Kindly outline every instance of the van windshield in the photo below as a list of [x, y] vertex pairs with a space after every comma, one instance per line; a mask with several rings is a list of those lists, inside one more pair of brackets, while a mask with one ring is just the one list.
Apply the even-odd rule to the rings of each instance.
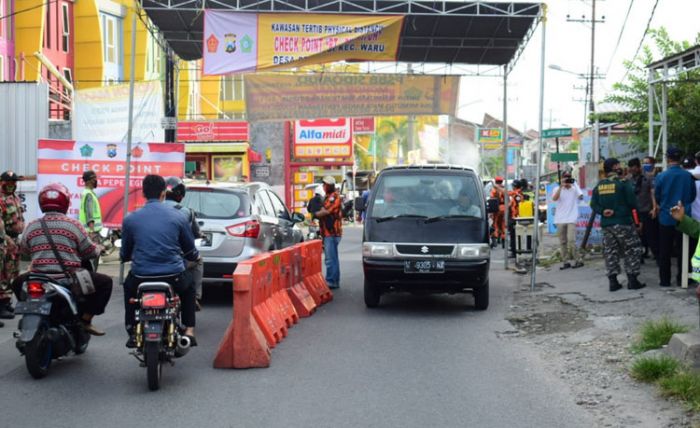
[[437, 217], [474, 218], [484, 218], [483, 206], [475, 177], [460, 175], [437, 174], [385, 175], [373, 192], [374, 200], [369, 214], [370, 218], [382, 218], [407, 216], [432, 218]]

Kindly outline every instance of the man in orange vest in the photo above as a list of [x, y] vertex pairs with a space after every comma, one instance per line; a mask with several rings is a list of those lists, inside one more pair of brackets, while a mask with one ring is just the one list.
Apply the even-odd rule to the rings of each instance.
[[491, 198], [497, 199], [499, 204], [499, 212], [491, 214], [493, 225], [493, 233], [492, 237], [495, 243], [501, 243], [505, 238], [505, 201], [504, 203], [505, 190], [503, 186], [503, 177], [497, 176], [495, 179], [495, 183], [491, 191]]
[[510, 235], [510, 257], [513, 258], [516, 256], [515, 249], [516, 251], [515, 226], [515, 218], [519, 217], [519, 206], [520, 202], [524, 201], [524, 197], [522, 189], [527, 187], [527, 182], [526, 178], [521, 180], [515, 180], [513, 183], [513, 190], [509, 192], [509, 215], [508, 232]]

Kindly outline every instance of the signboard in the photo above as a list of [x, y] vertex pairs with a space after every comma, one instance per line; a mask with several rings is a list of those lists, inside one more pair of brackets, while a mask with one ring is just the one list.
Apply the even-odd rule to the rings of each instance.
[[220, 142], [241, 141], [245, 142], [249, 141], [249, 126], [248, 122], [242, 121], [182, 121], [177, 123], [177, 142]]
[[294, 200], [297, 201], [307, 201], [313, 197], [313, 194], [311, 190], [306, 189], [304, 190], [295, 190], [294, 193]]
[[264, 181], [269, 179], [271, 170], [270, 165], [264, 164], [263, 165], [259, 164], [250, 164], [251, 177], [252, 181]]
[[375, 117], [361, 117], [352, 119], [353, 133], [354, 135], [369, 134], [375, 134]]
[[315, 73], [317, 74], [255, 74], [247, 75], [245, 80], [246, 112], [249, 121], [268, 121], [298, 119], [309, 119], [331, 117], [358, 117], [390, 115], [454, 115], [459, 89], [459, 76], [442, 76], [381, 74]]
[[503, 141], [503, 132], [501, 128], [479, 128], [478, 138], [478, 142], [485, 145], [484, 146], [485, 149], [496, 149], [500, 148]]
[[[95, 171], [98, 178], [98, 186], [95, 191], [99, 197], [104, 224], [108, 227], [120, 227], [122, 222], [123, 203], [126, 167], [126, 146], [122, 143], [88, 142], [68, 140], [38, 140], [38, 163], [37, 188], [41, 189], [47, 184], [59, 182], [67, 186], [71, 193], [71, 206], [68, 213], [71, 217], [78, 218], [80, 200], [83, 189], [82, 173], [87, 170]], [[129, 210], [133, 211], [145, 204], [141, 189], [143, 178], [149, 174], [157, 174], [163, 176], [184, 176], [185, 149], [184, 144], [140, 143], [133, 146], [130, 176]]]
[[177, 129], [177, 118], [173, 117], [165, 117], [161, 118], [161, 127], [165, 130], [172, 130]]
[[565, 137], [569, 137], [573, 135], [572, 128], [557, 128], [553, 129], [549, 129], [543, 130], [542, 134], [542, 138], [550, 138]]
[[351, 122], [350, 118], [339, 118], [337, 119], [301, 120], [295, 122], [294, 131], [294, 156], [298, 158], [344, 158], [351, 157], [353, 153]]
[[213, 75], [289, 68], [340, 61], [395, 61], [403, 22], [403, 16], [340, 15], [303, 13], [242, 13], [207, 9], [204, 16], [203, 53], [203, 74]]
[[[314, 174], [310, 172], [295, 172], [293, 178], [293, 182], [296, 184], [312, 184], [314, 181]], [[302, 187], [300, 186], [300, 188], [304, 188]]]
[[[76, 140], [83, 141], [126, 142], [128, 129], [129, 95], [129, 84], [124, 84], [74, 91], [74, 110], [72, 116], [73, 136]], [[161, 120], [164, 116], [163, 96], [160, 81], [135, 83], [134, 94], [134, 108], [132, 138], [134, 142], [164, 141], [164, 131]]]
[[552, 153], [551, 156], [551, 161], [554, 162], [574, 162], [578, 161], [578, 154], [576, 153]]

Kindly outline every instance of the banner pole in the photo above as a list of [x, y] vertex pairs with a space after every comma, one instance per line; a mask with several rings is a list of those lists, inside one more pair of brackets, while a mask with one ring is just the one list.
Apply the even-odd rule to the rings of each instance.
[[[134, 7], [132, 11], [131, 47], [130, 60], [130, 70], [128, 120], [126, 162], [125, 185], [123, 203], [123, 220], [128, 214], [129, 201], [130, 183], [130, 174], [132, 143], [133, 117], [134, 90], [135, 70], [136, 31], [136, 15], [138, 12], [136, 2], [134, 2]], [[119, 283], [124, 284], [124, 263], [120, 263], [119, 278]]]

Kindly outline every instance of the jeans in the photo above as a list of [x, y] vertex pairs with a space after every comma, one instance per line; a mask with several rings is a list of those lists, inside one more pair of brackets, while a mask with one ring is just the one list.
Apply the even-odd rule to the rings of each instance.
[[339, 287], [340, 275], [340, 267], [338, 253], [338, 246], [342, 237], [337, 236], [323, 237], [325, 263], [326, 269], [326, 281], [329, 287], [336, 288], [334, 287]]

